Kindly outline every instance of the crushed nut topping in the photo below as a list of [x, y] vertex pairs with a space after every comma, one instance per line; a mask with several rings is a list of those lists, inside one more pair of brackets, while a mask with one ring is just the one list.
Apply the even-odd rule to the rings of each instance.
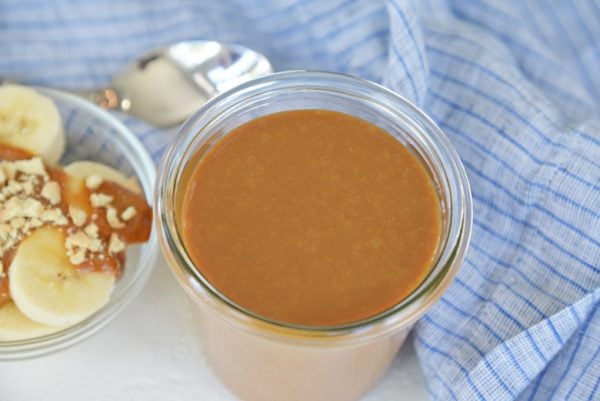
[[105, 246], [99, 237], [98, 232], [98, 227], [94, 224], [90, 224], [83, 230], [76, 230], [68, 235], [66, 239], [65, 244], [67, 251], [67, 256], [69, 256], [71, 263], [75, 265], [81, 264], [84, 261], [93, 253], [99, 253], [105, 251]]
[[24, 198], [17, 196], [12, 196], [5, 203], [0, 211], [0, 222], [7, 222], [14, 218], [25, 217], [31, 218], [32, 217], [38, 217], [44, 208], [43, 204], [34, 198]]
[[[55, 209], [49, 205], [45, 205], [41, 187], [43, 182], [47, 182], [49, 177], [42, 161], [38, 156], [28, 160], [6, 161], [0, 161], [0, 254], [3, 254], [17, 244], [34, 229], [39, 227], [45, 222], [61, 224], [68, 223], [59, 209]], [[54, 200], [56, 196], [51, 185], [44, 193]], [[60, 186], [58, 194], [60, 202]]]
[[[125, 250], [126, 244], [120, 236], [113, 232], [108, 240], [101, 238], [99, 226], [95, 222], [98, 218], [96, 211], [90, 216], [82, 209], [73, 205], [68, 205], [68, 213], [63, 212], [61, 204], [62, 196], [59, 182], [52, 180], [39, 156], [27, 160], [0, 161], [0, 256], [15, 246], [35, 229], [44, 225], [66, 227], [65, 247], [70, 261], [73, 265], [79, 265], [93, 257], [104, 259], [106, 253], [115, 254]], [[134, 218], [137, 213], [136, 207], [130, 206], [121, 211], [112, 205], [113, 197], [107, 194], [94, 192], [104, 181], [99, 175], [92, 174], [85, 181], [86, 186], [91, 192], [89, 199], [92, 208], [106, 208], [106, 221], [111, 229], [120, 229], [126, 226], [125, 222]], [[0, 274], [4, 274], [4, 267], [0, 262]]]
[[111, 206], [107, 208], [106, 215], [107, 221], [110, 227], [114, 229], [119, 229], [125, 227], [125, 224], [119, 219], [117, 210], [113, 207]]
[[123, 211], [121, 215], [121, 219], [124, 221], [128, 221], [135, 217], [137, 213], [136, 207], [130, 206]]
[[96, 174], [91, 174], [93, 175], [88, 176], [85, 181], [87, 189], [94, 190], [98, 188], [99, 188], [103, 181], [102, 177]]
[[85, 227], [84, 231], [88, 236], [93, 237], [97, 236], [99, 231], [97, 224], [91, 223]]
[[[72, 258], [83, 252], [85, 258], [88, 252], [101, 252], [104, 248], [101, 240], [97, 235], [91, 236], [81, 230], [77, 230], [67, 236], [65, 243], [67, 250], [67, 256]], [[79, 264], [82, 262], [76, 263], [72, 262], [74, 264]]]
[[11, 220], [10, 223], [13, 228], [19, 230], [24, 227], [25, 223], [25, 219], [21, 217], [16, 217]]
[[82, 210], [75, 206], [71, 205], [69, 207], [69, 214], [74, 225], [78, 227], [81, 227], [86, 223], [87, 219], [87, 214]]
[[24, 174], [31, 175], [37, 175], [48, 179], [48, 175], [42, 161], [40, 157], [34, 157], [34, 158], [23, 160], [18, 160], [11, 163], [13, 167], [15, 172], [20, 172]]
[[62, 212], [62, 210], [58, 208], [54, 208], [48, 209], [43, 210], [40, 214], [40, 219], [45, 222], [53, 224], [53, 225], [62, 226], [67, 225], [68, 221]]
[[71, 254], [69, 259], [70, 261], [73, 265], [78, 265], [82, 263], [86, 260], [86, 251], [83, 249], [79, 249], [78, 251]]
[[90, 202], [93, 208], [94, 207], [104, 207], [109, 205], [113, 201], [113, 197], [112, 196], [101, 193], [92, 193], [90, 196]]
[[109, 253], [113, 254], [118, 253], [124, 250], [126, 245], [120, 238], [116, 233], [112, 233], [109, 240], [109, 244], [108, 249]]
[[60, 186], [58, 182], [54, 181], [48, 181], [43, 185], [41, 192], [41, 196], [49, 201], [52, 205], [56, 205], [61, 202], [61, 197]]

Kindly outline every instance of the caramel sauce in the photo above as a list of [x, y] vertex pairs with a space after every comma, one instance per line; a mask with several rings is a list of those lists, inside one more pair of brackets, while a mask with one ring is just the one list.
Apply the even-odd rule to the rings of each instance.
[[0, 161], [12, 161], [29, 159], [35, 156], [32, 153], [26, 150], [14, 147], [4, 145], [0, 145]]
[[76, 266], [79, 271], [90, 272], [101, 272], [105, 271], [114, 273], [117, 279], [121, 277], [123, 273], [123, 268], [125, 260], [125, 252], [119, 252], [118, 254], [109, 256], [108, 253], [102, 253], [98, 256], [95, 256]]
[[234, 129], [215, 145], [197, 164], [186, 185], [180, 222], [185, 246], [196, 267], [216, 289], [238, 304], [257, 314], [277, 321], [314, 326], [330, 326], [351, 323], [374, 316], [394, 306], [411, 294], [425, 278], [431, 269], [440, 238], [441, 218], [439, 203], [432, 181], [423, 165], [405, 146], [384, 130], [366, 121], [346, 114], [321, 110], [295, 110], [260, 117]]
[[112, 205], [120, 212], [129, 206], [133, 206], [137, 212], [131, 220], [127, 221], [125, 227], [118, 229], [110, 228], [107, 222], [105, 209], [101, 208], [94, 209], [94, 211], [99, 217], [96, 221], [101, 233], [110, 235], [111, 231], [117, 233], [125, 242], [129, 244], [146, 242], [148, 240], [152, 223], [152, 209], [149, 207], [144, 198], [118, 184], [106, 180], [95, 192], [108, 194], [114, 198]]
[[[86, 212], [89, 217], [86, 224], [93, 223], [97, 225], [100, 239], [107, 244], [112, 233], [117, 233], [126, 244], [142, 243], [148, 240], [150, 234], [152, 221], [152, 209], [146, 202], [143, 196], [133, 192], [116, 183], [109, 181], [104, 181], [98, 189], [93, 192], [101, 193], [114, 197], [111, 205], [121, 212], [129, 206], [135, 207], [137, 214], [120, 229], [112, 229], [107, 222], [105, 209], [100, 207], [93, 208], [89, 200], [92, 192], [87, 188], [84, 180], [72, 177], [59, 167], [46, 165], [46, 170], [51, 180], [58, 182], [61, 189], [61, 200], [58, 206], [65, 216], [69, 216], [69, 206], [73, 205]], [[122, 275], [125, 262], [125, 250], [113, 255], [106, 251], [93, 254], [83, 262], [75, 267], [80, 272], [112, 272], [118, 280]], [[5, 275], [0, 275], [0, 307], [11, 300], [10, 295], [8, 269], [19, 245], [17, 244], [1, 255], [1, 261]], [[0, 161], [12, 161], [29, 159], [35, 156], [29, 152], [21, 149], [0, 144]], [[71, 219], [67, 219], [69, 224], [58, 227], [66, 236], [69, 232], [81, 228], [74, 225]], [[48, 204], [47, 200], [35, 197], [42, 202]]]
[[9, 284], [8, 275], [6, 274], [7, 275], [0, 276], [0, 307], [7, 303], [11, 300], [9, 288]]

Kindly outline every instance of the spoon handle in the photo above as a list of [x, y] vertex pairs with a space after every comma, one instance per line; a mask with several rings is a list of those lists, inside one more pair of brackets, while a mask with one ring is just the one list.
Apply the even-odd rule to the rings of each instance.
[[68, 89], [60, 88], [62, 90], [86, 99], [99, 106], [102, 108], [109, 110], [123, 110], [123, 103], [120, 96], [117, 91], [111, 88], [96, 89], [88, 90]]
[[[96, 89], [82, 90], [84, 89], [61, 88], [54, 88], [83, 98], [105, 109], [112, 110], [123, 110], [123, 103], [117, 91], [111, 88]], [[11, 78], [0, 78], [0, 85], [11, 84], [19, 84], [18, 80]]]

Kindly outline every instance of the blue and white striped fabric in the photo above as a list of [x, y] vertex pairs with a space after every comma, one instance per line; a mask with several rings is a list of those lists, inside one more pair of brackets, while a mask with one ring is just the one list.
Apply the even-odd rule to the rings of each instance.
[[[210, 38], [243, 43], [266, 53], [277, 69], [308, 68], [346, 72], [381, 82], [424, 108], [449, 136], [462, 157], [472, 184], [475, 211], [473, 241], [465, 263], [453, 286], [416, 328], [417, 349], [433, 400], [600, 400], [600, 2], [588, 1], [335, 0], [321, 1], [289, 0], [91, 1], [3, 0], [0, 4], [0, 76], [12, 76], [33, 84], [85, 87], [104, 84], [130, 57], [159, 45], [190, 38]], [[138, 121], [124, 118], [158, 159], [170, 137]]]

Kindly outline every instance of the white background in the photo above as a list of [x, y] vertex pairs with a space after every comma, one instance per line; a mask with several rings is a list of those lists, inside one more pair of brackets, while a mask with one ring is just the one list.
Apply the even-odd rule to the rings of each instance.
[[[196, 338], [197, 327], [194, 321], [194, 307], [177, 284], [161, 257], [143, 293], [113, 321], [97, 335], [71, 348], [58, 353], [31, 360], [11, 362], [0, 362], [0, 401], [234, 401], [235, 399], [210, 371]], [[426, 401], [428, 397], [421, 371], [417, 363], [410, 336], [390, 370], [379, 385], [363, 401]]]

